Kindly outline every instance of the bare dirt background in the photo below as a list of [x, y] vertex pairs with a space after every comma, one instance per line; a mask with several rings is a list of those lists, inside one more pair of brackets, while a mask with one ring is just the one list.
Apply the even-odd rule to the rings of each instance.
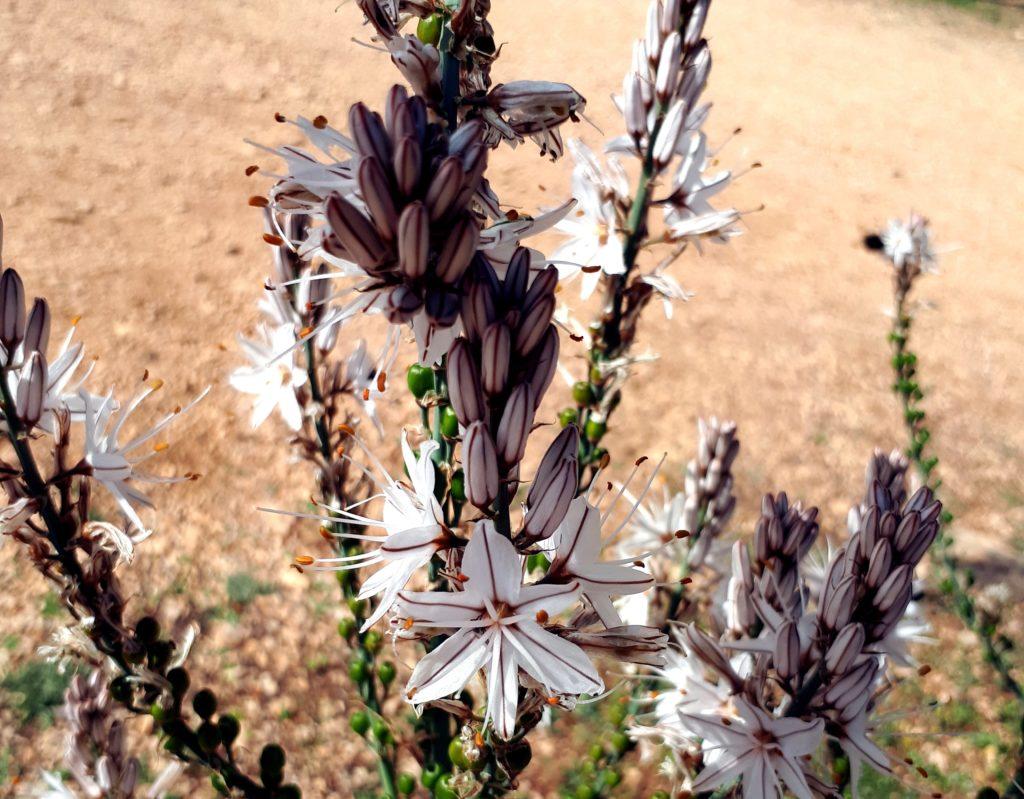
[[[938, 308], [921, 316], [917, 334], [932, 421], [964, 556], [1020, 593], [1024, 521], [1023, 318], [1019, 223], [1024, 203], [1024, 37], [1019, 19], [996, 25], [947, 7], [853, 0], [719, 0], [708, 23], [715, 61], [709, 93], [715, 104], [709, 131], [718, 142], [742, 126], [720, 157], [729, 166], [764, 163], [734, 186], [727, 199], [750, 213], [746, 236], [683, 261], [674, 274], [698, 296], [669, 323], [652, 311], [642, 338], [663, 357], [638, 375], [609, 439], [619, 461], [668, 447], [673, 479], [693, 448], [695, 416], [713, 412], [738, 420], [744, 444], [738, 467], [739, 531], [747, 532], [761, 492], [781, 488], [822, 507], [826, 530], [840, 532], [871, 446], [895, 447], [903, 440], [889, 385], [885, 336], [889, 276], [858, 240], [888, 217], [917, 209], [930, 215], [940, 243], [961, 246], [943, 259], [943, 276], [924, 280], [920, 294]], [[49, 296], [59, 320], [82, 314], [81, 336], [98, 359], [95, 384], [133, 389], [145, 370], [168, 381], [167, 406], [212, 383], [215, 390], [178, 430], [164, 466], [203, 472], [204, 480], [159, 494], [158, 535], [145, 546], [130, 579], [137, 608], [158, 608], [165, 622], [199, 620], [204, 630], [193, 660], [245, 719], [247, 746], [280, 738], [309, 797], [347, 796], [372, 783], [371, 765], [347, 731], [343, 653], [332, 630], [338, 615], [331, 583], [297, 576], [286, 565], [316, 534], [256, 515], [254, 504], [294, 505], [311, 484], [304, 467], [290, 464], [275, 423], [250, 432], [245, 401], [228, 390], [224, 378], [239, 359], [232, 337], [252, 324], [268, 257], [248, 195], [265, 190], [266, 180], [242, 175], [248, 163], [271, 165], [242, 138], [276, 144], [295, 140], [272, 114], [322, 114], [340, 124], [351, 101], [379, 98], [396, 77], [386, 57], [351, 42], [365, 37], [354, 6], [323, 2], [36, 2], [0, 0], [0, 208], [6, 227], [5, 258], [23, 273], [31, 293]], [[608, 96], [618, 89], [646, 2], [497, 2], [491, 19], [505, 48], [495, 78], [565, 79], [588, 97], [587, 117], [608, 133], [619, 124]], [[0, 676], [22, 667], [62, 618], [9, 546], [0, 555]], [[0, 793], [18, 794], [59, 752], [60, 729], [19, 722], [15, 705], [0, 698]], [[569, 164], [549, 165], [530, 146], [496, 156], [491, 180], [507, 203], [528, 209], [556, 203], [568, 190]], [[958, 677], [926, 686], [939, 699], [987, 695], [969, 679], [972, 642], [947, 624], [953, 650], [939, 658]], [[246, 602], [228, 602], [225, 583], [231, 574], [247, 574], [270, 592]], [[556, 790], [560, 765], [536, 766], [529, 788], [537, 796]], [[923, 750], [941, 766], [958, 756], [959, 739], [941, 739]], [[974, 751], [973, 775], [983, 779], [995, 754]], [[178, 784], [181, 796], [209, 793], [197, 775]], [[584, 123], [573, 132], [598, 146], [602, 135]], [[984, 728], [997, 716], [994, 708], [976, 721]]]

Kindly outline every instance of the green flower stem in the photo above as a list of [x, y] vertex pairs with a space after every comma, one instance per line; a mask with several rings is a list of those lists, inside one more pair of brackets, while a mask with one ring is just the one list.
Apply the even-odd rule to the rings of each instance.
[[[996, 637], [998, 632], [993, 622], [980, 616], [969, 589], [973, 584], [973, 575], [970, 570], [961, 566], [952, 552], [953, 540], [946, 528], [953, 520], [953, 514], [943, 509], [936, 541], [930, 550], [932, 560], [942, 573], [941, 589], [950, 599], [954, 610], [967, 629], [975, 633], [981, 645], [984, 659], [996, 672], [1001, 689], [1014, 698], [1019, 705], [1024, 702], [1024, 690], [1012, 674], [1011, 665], [1005, 654], [1006, 646], [998, 645]], [[909, 441], [907, 453], [924, 484], [937, 493], [942, 483], [935, 475], [939, 460], [935, 455], [925, 457], [925, 449], [931, 435], [921, 403], [924, 395], [917, 380], [917, 357], [909, 348], [913, 318], [906, 308], [907, 293], [898, 287], [895, 295], [894, 322], [889, 337], [893, 347], [892, 363], [896, 380], [893, 389], [899, 398]], [[1024, 794], [1024, 736], [1024, 718], [1022, 720], [1016, 773], [1003, 794], [1003, 799], [1020, 799]]]
[[[592, 402], [587, 408], [579, 408], [581, 429], [584, 434], [581, 440], [581, 469], [590, 469], [590, 478], [581, 482], [586, 486], [592, 480], [604, 452], [598, 445], [603, 432], [592, 439], [585, 434], [590, 422], [600, 423], [603, 429], [617, 404], [616, 398], [606, 405], [607, 377], [602, 368], [604, 362], [623, 356], [622, 324], [626, 291], [646, 236], [653, 184], [656, 174], [654, 159], [654, 145], [667, 109], [659, 104], [655, 123], [650, 134], [635, 193], [626, 222], [623, 244], [624, 274], [606, 276], [606, 297], [602, 319], [593, 321], [588, 357], [589, 366], [586, 381], [591, 388]], [[599, 419], [594, 411], [602, 407], [602, 414]]]
[[[897, 291], [894, 322], [890, 338], [894, 352], [892, 363], [896, 378], [893, 388], [900, 401], [909, 441], [907, 453], [925, 485], [937, 492], [942, 483], [935, 475], [938, 464], [938, 457], [925, 455], [925, 449], [931, 435], [921, 403], [923, 393], [917, 381], [917, 356], [908, 348], [913, 318], [906, 310], [906, 294]], [[948, 526], [953, 520], [953, 515], [945, 509], [940, 519], [939, 531], [935, 544], [930, 550], [931, 558], [943, 575], [941, 587], [950, 599], [954, 610], [967, 628], [977, 635], [982, 646], [984, 659], [997, 673], [1001, 688], [1019, 702], [1024, 700], [1024, 691], [1011, 672], [1011, 666], [1002, 649], [996, 642], [994, 625], [979, 617], [975, 602], [968, 589], [973, 583], [973, 576], [970, 570], [961, 566], [952, 552], [953, 539], [948, 532]]]
[[[354, 657], [367, 664], [360, 677], [352, 680], [365, 706], [383, 721], [376, 672], [374, 666], [375, 654], [368, 645], [367, 639], [370, 631], [364, 633], [360, 629], [365, 618], [364, 613], [365, 603], [358, 599], [359, 583], [356, 570], [339, 572], [339, 582], [343, 598], [352, 612], [355, 624], [352, 646]], [[319, 409], [314, 418], [314, 426], [321, 455], [324, 461], [324, 472], [321, 482], [321, 497], [325, 505], [332, 507], [342, 501], [331, 482], [330, 467], [334, 459], [328, 423], [324, 412]], [[389, 799], [397, 799], [396, 770], [393, 753], [386, 742], [367, 740], [369, 746], [376, 756], [383, 795]], [[317, 354], [313, 339], [305, 341], [305, 362], [311, 397], [315, 407], [321, 409], [325, 406], [317, 368]], [[330, 524], [335, 532], [344, 532], [348, 524], [339, 518]], [[334, 546], [339, 554], [344, 554], [344, 539], [336, 538]]]
[[[47, 483], [42, 477], [16, 410], [16, 405], [8, 384], [8, 367], [0, 370], [0, 400], [8, 437], [18, 459], [26, 492], [36, 503], [46, 528], [46, 535], [54, 549], [56, 558], [67, 581], [75, 585], [82, 598], [93, 607], [99, 607], [101, 600], [89, 582], [85, 580], [79, 563], [67, 545], [70, 538], [55, 506]], [[250, 799], [269, 799], [274, 792], [247, 776], [237, 768], [227, 747], [227, 758], [201, 747], [198, 734], [182, 717], [180, 701], [176, 701], [172, 716], [164, 719], [164, 725], [154, 725], [156, 734], [164, 732], [170, 722], [173, 726], [173, 739], [179, 745], [170, 752], [183, 761], [198, 764], [220, 777], [226, 785], [238, 790]], [[122, 648], [123, 639], [121, 631], [109, 628], [107, 622], [97, 614], [94, 644], [117, 665], [122, 674], [115, 682], [134, 676], [134, 671]], [[132, 693], [112, 689], [111, 693], [130, 713], [148, 714], [149, 710], [134, 706]], [[69, 606], [71, 614], [79, 618], [77, 609]], [[103, 628], [109, 629], [110, 635], [103, 635]]]

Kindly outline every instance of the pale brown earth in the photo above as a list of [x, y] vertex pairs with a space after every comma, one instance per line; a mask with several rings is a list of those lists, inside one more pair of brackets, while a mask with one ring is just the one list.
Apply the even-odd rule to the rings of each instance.
[[[641, 344], [663, 353], [659, 364], [640, 369], [609, 436], [617, 462], [667, 449], [672, 480], [693, 446], [696, 415], [714, 413], [738, 420], [744, 445], [737, 471], [740, 532], [748, 534], [761, 492], [782, 488], [821, 507], [827, 532], [841, 533], [846, 509], [861, 490], [862, 464], [873, 446], [898, 446], [902, 434], [889, 387], [885, 335], [889, 279], [882, 262], [861, 249], [860, 238], [889, 217], [917, 209], [930, 216], [940, 244], [959, 247], [942, 258], [943, 275], [923, 280], [918, 296], [937, 305], [921, 316], [916, 335], [935, 438], [963, 556], [1020, 592], [1024, 513], [1023, 319], [1019, 224], [1024, 203], [1024, 47], [1019, 19], [994, 24], [951, 8], [864, 0], [719, 0], [708, 25], [714, 54], [712, 140], [743, 130], [720, 154], [726, 166], [765, 165], [742, 178], [727, 199], [749, 213], [743, 237], [682, 260], [674, 273], [697, 296], [668, 323], [652, 308]], [[341, 120], [356, 98], [377, 102], [396, 75], [385, 57], [350, 41], [365, 36], [354, 5], [326, 2], [65, 3], [6, 0], [0, 4], [0, 210], [5, 222], [5, 259], [24, 274], [31, 293], [48, 295], [61, 321], [82, 313], [80, 332], [97, 362], [95, 385], [133, 390], [145, 370], [168, 381], [162, 401], [171, 406], [211, 383], [214, 392], [178, 429], [163, 468], [203, 472], [203, 481], [159, 492], [158, 535], [145, 545], [128, 579], [137, 609], [158, 609], [166, 623], [200, 620], [203, 629], [192, 663], [245, 718], [247, 748], [277, 737], [288, 746], [294, 774], [309, 797], [346, 796], [373, 784], [372, 765], [347, 730], [343, 653], [332, 630], [339, 615], [330, 581], [301, 577], [286, 568], [291, 554], [312, 545], [314, 529], [293, 530], [252, 510], [257, 503], [294, 507], [310, 489], [308, 469], [290, 463], [277, 422], [251, 432], [245, 401], [225, 386], [225, 376], [239, 360], [233, 335], [251, 325], [269, 258], [247, 196], [266, 190], [267, 179], [243, 177], [246, 164], [272, 165], [242, 139], [297, 143], [293, 130], [273, 123], [274, 111]], [[567, 80], [588, 97], [588, 119], [610, 136], [620, 127], [608, 96], [619, 87], [646, 3], [564, 0], [556, 2], [496, 2], [492, 20], [504, 49], [495, 77]], [[0, 555], [0, 675], [27, 661], [61, 619], [40, 616], [46, 590], [10, 545]], [[557, 202], [568, 190], [569, 164], [550, 165], [529, 146], [496, 156], [490, 178], [506, 203], [528, 210]], [[17, 794], [57, 758], [61, 730], [19, 726], [11, 708], [0, 710], [0, 757], [11, 775], [0, 791]], [[277, 588], [225, 620], [225, 580], [233, 572], [246, 572]], [[943, 767], [962, 750], [980, 780], [994, 757], [941, 738], [919, 746]], [[973, 662], [973, 642], [946, 623], [944, 639], [962, 654], [934, 656], [953, 670]], [[537, 763], [529, 784], [536, 795], [554, 793], [562, 765]], [[209, 793], [200, 774], [179, 783], [181, 795]], [[573, 132], [598, 146], [601, 133], [584, 123]], [[948, 680], [928, 686], [931, 694], [949, 698]]]

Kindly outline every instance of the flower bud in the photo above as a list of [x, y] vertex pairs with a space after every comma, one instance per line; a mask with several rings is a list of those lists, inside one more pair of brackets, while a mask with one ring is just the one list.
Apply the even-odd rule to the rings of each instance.
[[495, 447], [488, 430], [482, 421], [476, 421], [468, 425], [463, 441], [463, 462], [466, 479], [466, 494], [468, 501], [478, 508], [487, 509], [497, 496], [499, 488], [499, 479]]
[[422, 161], [422, 153], [420, 144], [413, 136], [405, 136], [400, 138], [395, 148], [392, 164], [398, 188], [403, 195], [408, 196], [415, 194], [421, 179]]
[[496, 434], [496, 442], [499, 459], [507, 467], [519, 463], [524, 456], [528, 438], [533, 426], [535, 402], [532, 389], [529, 384], [525, 383], [516, 386], [512, 391], [505, 406]]
[[824, 662], [827, 672], [831, 674], [844, 674], [860, 654], [865, 642], [865, 631], [862, 625], [858, 623], [846, 624], [826, 652]]
[[527, 507], [521, 537], [525, 542], [530, 543], [549, 538], [563, 521], [575, 496], [578, 484], [578, 466], [575, 459], [562, 459], [558, 464], [549, 469], [539, 470], [527, 496]]
[[420, 202], [412, 202], [403, 210], [397, 225], [397, 241], [400, 267], [405, 275], [413, 280], [423, 276], [427, 270], [429, 253], [429, 219], [425, 206]]
[[48, 382], [47, 365], [44, 357], [38, 352], [34, 350], [21, 368], [18, 381], [16, 401], [16, 409], [19, 419], [29, 428], [33, 427], [39, 420], [43, 414]]
[[828, 593], [823, 606], [819, 611], [819, 619], [826, 629], [835, 630], [845, 626], [851, 617], [853, 610], [853, 603], [857, 582], [855, 577], [851, 576], [843, 579], [835, 589]]
[[707, 16], [709, 0], [698, 0], [694, 5], [691, 11], [684, 35], [683, 43], [685, 48], [688, 50], [694, 47], [701, 38], [704, 24]]
[[371, 219], [383, 238], [390, 241], [395, 238], [398, 221], [398, 216], [392, 196], [390, 182], [380, 161], [371, 155], [361, 158], [357, 170], [357, 182]]
[[903, 565], [893, 571], [879, 588], [874, 597], [873, 604], [878, 611], [885, 614], [891, 609], [905, 603], [904, 598], [908, 602], [912, 577], [912, 568], [908, 565]]
[[546, 294], [536, 301], [523, 317], [516, 332], [515, 341], [515, 351], [518, 355], [527, 356], [540, 341], [546, 333], [554, 312], [555, 300], [553, 294]]
[[325, 213], [328, 224], [332, 233], [356, 262], [364, 268], [380, 266], [387, 257], [387, 249], [376, 230], [366, 217], [351, 203], [335, 191], [328, 198], [325, 205]]
[[888, 539], [880, 539], [875, 545], [868, 562], [868, 569], [865, 575], [865, 584], [870, 588], [876, 588], [889, 576], [892, 565], [892, 546]]
[[680, 34], [676, 31], [672, 31], [666, 38], [661, 48], [655, 83], [655, 92], [658, 100], [664, 104], [672, 96], [678, 84], [681, 65], [681, 56], [682, 40]]
[[509, 370], [511, 351], [511, 334], [507, 326], [501, 322], [495, 322], [484, 331], [481, 348], [481, 380], [484, 391], [493, 396], [500, 394], [505, 390]]
[[448, 156], [441, 161], [427, 189], [426, 202], [432, 222], [439, 220], [455, 207], [456, 201], [464, 185], [463, 181], [465, 176], [461, 159], [456, 156]]
[[653, 158], [656, 169], [661, 170], [670, 162], [676, 153], [680, 138], [684, 130], [686, 107], [684, 101], [676, 99], [665, 116], [655, 142], [653, 153]]
[[436, 273], [439, 279], [449, 284], [457, 283], [471, 263], [479, 241], [479, 225], [471, 216], [463, 216], [454, 226], [440, 252], [436, 268]]
[[47, 301], [41, 298], [36, 298], [28, 317], [24, 341], [24, 350], [26, 354], [37, 351], [45, 356], [49, 341], [51, 317]]
[[824, 696], [825, 702], [837, 709], [841, 710], [859, 698], [865, 692], [869, 691], [877, 673], [878, 665], [876, 658], [871, 658], [863, 661], [848, 671], [825, 692]]
[[471, 346], [466, 339], [459, 337], [453, 343], [449, 351], [447, 367], [447, 378], [450, 401], [461, 424], [467, 426], [485, 418], [486, 408], [476, 363], [471, 350]]
[[19, 275], [14, 269], [6, 269], [0, 277], [0, 342], [7, 349], [9, 356], [21, 341], [25, 330], [25, 300], [23, 284]]
[[631, 72], [625, 78], [623, 89], [624, 117], [627, 131], [635, 140], [639, 140], [646, 132], [647, 114], [642, 94], [641, 79], [638, 74]]
[[533, 391], [535, 412], [539, 407], [544, 396], [552, 381], [557, 370], [560, 346], [560, 340], [557, 329], [554, 325], [549, 325], [538, 349], [531, 361], [529, 367], [529, 381]]
[[462, 319], [466, 335], [471, 341], [478, 341], [482, 338], [483, 332], [495, 319], [496, 315], [494, 297], [490, 288], [486, 283], [473, 279], [465, 291], [462, 307]]
[[349, 109], [349, 127], [351, 135], [361, 156], [375, 156], [380, 164], [390, 163], [392, 157], [390, 140], [379, 114], [370, 110], [364, 103], [358, 102]]
[[788, 619], [780, 627], [777, 633], [774, 656], [774, 660], [776, 671], [783, 680], [790, 680], [800, 672], [800, 639], [796, 624]]
[[508, 307], [517, 308], [523, 305], [527, 292], [530, 274], [529, 268], [531, 259], [529, 250], [524, 247], [518, 247], [510, 260], [503, 285], [505, 303]]
[[645, 37], [644, 39], [649, 58], [655, 59], [660, 51], [662, 38], [661, 23], [661, 4], [658, 2], [651, 2], [648, 8], [646, 20]]
[[682, 0], [666, 0], [662, 9], [660, 30], [663, 35], [667, 35], [679, 28], [681, 21], [681, 4]]

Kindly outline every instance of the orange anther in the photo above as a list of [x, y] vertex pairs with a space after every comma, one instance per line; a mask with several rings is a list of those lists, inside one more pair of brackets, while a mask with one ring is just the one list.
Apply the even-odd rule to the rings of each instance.
[[536, 621], [541, 624], [545, 624], [549, 619], [549, 615], [546, 610], [540, 609], [536, 614]]

